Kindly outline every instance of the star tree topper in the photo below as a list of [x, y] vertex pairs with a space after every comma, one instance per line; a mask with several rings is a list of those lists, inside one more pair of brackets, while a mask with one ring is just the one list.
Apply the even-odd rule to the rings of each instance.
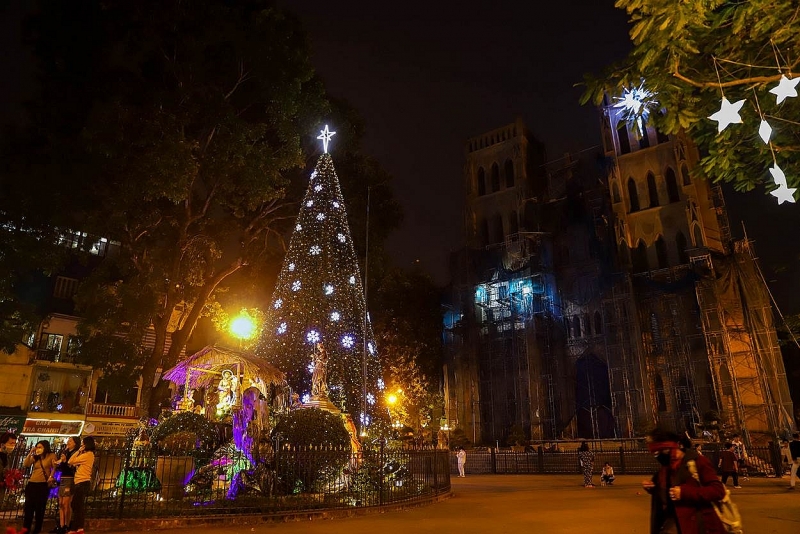
[[328, 153], [328, 144], [333, 136], [337, 133], [334, 131], [329, 131], [328, 125], [325, 125], [325, 129], [320, 131], [320, 135], [316, 138], [323, 141], [323, 145], [324, 153]]
[[707, 118], [718, 122], [718, 133], [722, 132], [729, 124], [743, 123], [739, 112], [743, 105], [745, 100], [738, 101], [732, 104], [723, 96], [721, 104], [721, 109], [709, 117]]

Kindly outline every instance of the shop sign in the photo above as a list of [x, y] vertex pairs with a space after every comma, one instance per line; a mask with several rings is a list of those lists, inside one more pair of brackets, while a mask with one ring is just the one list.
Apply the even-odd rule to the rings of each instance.
[[94, 436], [126, 436], [129, 432], [138, 427], [138, 423], [134, 422], [130, 423], [118, 422], [108, 422], [92, 421], [84, 426], [84, 433], [93, 435]]
[[0, 414], [0, 433], [5, 432], [10, 432], [19, 435], [22, 429], [26, 419], [26, 416], [22, 415], [4, 415]]
[[36, 435], [69, 436], [80, 435], [83, 428], [84, 421], [66, 421], [54, 420], [32, 419], [27, 419], [24, 424], [21, 434], [28, 435]]

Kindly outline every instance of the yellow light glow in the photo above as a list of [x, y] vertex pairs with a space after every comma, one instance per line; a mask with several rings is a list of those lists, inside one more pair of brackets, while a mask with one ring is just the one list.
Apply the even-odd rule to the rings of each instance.
[[389, 394], [386, 398], [387, 403], [391, 405], [394, 405], [397, 401], [398, 399], [396, 395], [394, 394]]
[[252, 317], [245, 312], [243, 312], [230, 322], [229, 329], [232, 335], [243, 340], [252, 338], [256, 332], [256, 324]]

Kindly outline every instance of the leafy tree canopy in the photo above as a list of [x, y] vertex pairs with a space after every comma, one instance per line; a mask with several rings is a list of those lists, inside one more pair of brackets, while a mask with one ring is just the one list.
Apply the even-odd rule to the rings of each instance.
[[[617, 0], [615, 6], [628, 12], [632, 26], [630, 32], [633, 49], [624, 62], [609, 68], [605, 74], [596, 78], [588, 74], [582, 102], [602, 103], [605, 96], [619, 96], [623, 88], [637, 86], [644, 81], [646, 88], [656, 93], [657, 107], [667, 110], [663, 117], [652, 109], [651, 123], [667, 134], [685, 129], [698, 144], [703, 155], [701, 163], [702, 173], [711, 180], [730, 182], [737, 190], [748, 191], [763, 183], [770, 190], [775, 188], [768, 170], [773, 164], [773, 151], [758, 137], [761, 111], [774, 130], [772, 140], [775, 160], [785, 172], [790, 187], [800, 187], [800, 99], [788, 98], [781, 105], [769, 90], [776, 86], [782, 74], [796, 76], [800, 59], [800, 5], [794, 0], [754, 0], [745, 2], [726, 0]], [[743, 124], [732, 125], [718, 134], [717, 123], [707, 118], [720, 109], [722, 94], [731, 102], [747, 99], [741, 113]]]

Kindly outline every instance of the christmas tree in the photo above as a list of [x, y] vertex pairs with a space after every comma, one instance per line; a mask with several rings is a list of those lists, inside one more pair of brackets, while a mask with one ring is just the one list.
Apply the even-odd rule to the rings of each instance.
[[323, 348], [327, 358], [324, 373], [328, 399], [338, 408], [351, 414], [363, 429], [373, 417], [377, 393], [383, 386], [377, 352], [365, 303], [359, 268], [348, 224], [344, 201], [331, 156], [327, 152], [327, 145], [333, 133], [326, 126], [321, 135], [325, 149], [311, 175], [274, 293], [267, 309], [267, 316], [256, 352], [285, 372], [290, 386], [306, 403], [311, 397], [315, 357]]

